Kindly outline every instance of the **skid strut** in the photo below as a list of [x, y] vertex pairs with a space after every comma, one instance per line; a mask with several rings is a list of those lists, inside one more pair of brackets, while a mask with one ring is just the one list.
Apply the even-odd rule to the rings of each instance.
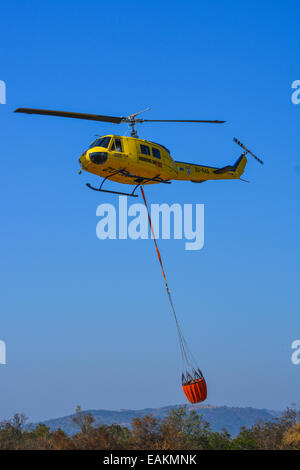
[[[136, 175], [131, 174], [131, 173], [124, 169], [120, 169], [113, 172], [105, 177], [102, 181], [99, 188], [93, 187], [90, 183], [86, 183], [86, 186], [95, 191], [129, 196], [134, 197], [139, 197], [135, 192], [140, 185], [151, 181], [159, 183], [171, 184], [171, 182], [164, 180], [157, 175], [153, 178], [143, 177]], [[116, 174], [120, 174], [126, 177], [131, 178], [137, 183], [131, 193], [102, 189], [103, 185], [105, 181], [113, 176], [118, 175]]]
[[114, 194], [125, 195], [133, 197], [138, 197], [138, 195], [136, 194], [134, 194], [136, 190], [140, 185], [140, 183], [139, 183], [136, 185], [131, 193], [128, 193], [116, 191], [102, 189], [102, 187], [105, 181], [111, 177], [115, 175], [123, 172], [123, 170], [118, 170], [114, 172], [105, 177], [101, 183], [100, 187], [98, 188], [93, 187], [91, 184], [87, 183], [86, 184], [89, 188], [95, 191], [104, 192]]

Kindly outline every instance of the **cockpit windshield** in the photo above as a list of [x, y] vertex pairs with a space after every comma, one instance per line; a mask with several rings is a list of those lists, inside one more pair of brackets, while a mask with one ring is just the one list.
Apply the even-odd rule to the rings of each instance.
[[97, 147], [101, 147], [108, 148], [110, 141], [111, 141], [111, 137], [102, 137], [104, 138], [97, 139], [91, 144], [89, 148]]

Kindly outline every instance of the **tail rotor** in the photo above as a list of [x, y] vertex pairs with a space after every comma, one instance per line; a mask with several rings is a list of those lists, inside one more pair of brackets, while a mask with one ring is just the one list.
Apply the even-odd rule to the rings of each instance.
[[235, 142], [242, 148], [245, 150], [245, 154], [247, 154], [248, 153], [262, 165], [264, 165], [264, 162], [250, 151], [247, 147], [236, 138], [234, 136], [233, 141]]

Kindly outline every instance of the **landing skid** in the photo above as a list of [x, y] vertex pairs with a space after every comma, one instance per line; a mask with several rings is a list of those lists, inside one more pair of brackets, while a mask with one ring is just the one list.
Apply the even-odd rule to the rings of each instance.
[[108, 193], [115, 194], [124, 195], [134, 197], [138, 197], [138, 195], [133, 193], [137, 190], [136, 189], [141, 185], [136, 185], [132, 193], [128, 193], [115, 191], [102, 189], [101, 187], [97, 188], [96, 188], [92, 186], [88, 183], [87, 182], [86, 186], [95, 191]]
[[[141, 177], [136, 175], [132, 175], [131, 173], [124, 169], [122, 169], [114, 172], [110, 174], [103, 179], [99, 188], [94, 188], [91, 184], [87, 183], [86, 186], [95, 191], [108, 193], [115, 194], [124, 195], [132, 197], [137, 197], [139, 196], [135, 193], [139, 186], [141, 186], [143, 183], [151, 181], [159, 183], [171, 184], [171, 182], [170, 181], [166, 181], [159, 177], [159, 175], [153, 178]], [[137, 183], [132, 192], [128, 193], [116, 191], [102, 189], [103, 185], [105, 181], [113, 176], [118, 175], [116, 174], [121, 174], [129, 178], [133, 178]]]

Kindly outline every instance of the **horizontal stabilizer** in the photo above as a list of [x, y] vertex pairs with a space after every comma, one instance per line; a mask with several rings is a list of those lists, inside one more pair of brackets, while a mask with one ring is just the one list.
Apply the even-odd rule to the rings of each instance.
[[213, 172], [216, 174], [223, 174], [228, 172], [231, 171], [231, 172], [236, 170], [237, 169], [233, 166], [227, 165], [229, 166], [226, 166], [222, 168], [218, 169]]

